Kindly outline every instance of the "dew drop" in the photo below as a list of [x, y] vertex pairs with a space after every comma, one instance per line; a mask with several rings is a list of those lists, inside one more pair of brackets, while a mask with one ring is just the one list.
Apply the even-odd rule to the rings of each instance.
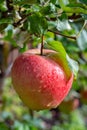
[[51, 102], [47, 104], [47, 107], [50, 107], [52, 103]]

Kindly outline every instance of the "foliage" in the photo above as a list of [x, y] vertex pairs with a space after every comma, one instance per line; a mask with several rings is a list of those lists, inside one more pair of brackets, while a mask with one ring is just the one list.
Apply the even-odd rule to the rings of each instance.
[[[86, 24], [87, 8], [86, 3], [85, 1], [81, 1], [79, 2], [76, 0], [73, 1], [73, 2], [70, 0], [54, 0], [56, 1], [48, 0], [49, 1], [41, 0], [34, 0], [30, 1], [18, 0], [9, 1], [2, 0], [2, 3], [0, 4], [1, 8], [0, 19], [1, 33], [4, 34], [3, 40], [8, 41], [12, 44], [12, 46], [19, 48], [20, 51], [22, 52], [26, 50], [28, 41], [32, 38], [33, 42], [35, 37], [42, 39], [41, 38], [43, 34], [45, 38], [44, 42], [47, 41], [46, 36], [48, 32], [52, 32], [53, 33], [57, 36], [59, 35], [64, 36], [68, 38], [76, 40], [77, 38], [77, 43], [79, 47], [79, 51], [87, 49], [86, 38], [86, 33], [87, 33], [84, 29], [84, 28]], [[26, 37], [26, 39], [24, 39], [22, 44], [18, 44], [19, 36], [22, 35], [22, 32], [26, 32], [26, 34], [24, 38]], [[54, 43], [54, 40], [53, 38], [52, 44], [51, 47]], [[74, 69], [76, 67], [73, 67], [73, 72], [75, 72], [76, 73]], [[77, 22], [79, 24], [80, 22], [80, 25], [77, 26]], [[16, 35], [19, 32], [20, 30], [20, 34], [18, 35]], [[83, 36], [85, 41], [83, 43]], [[70, 60], [68, 60], [68, 61], [70, 65]], [[16, 36], [16, 39], [15, 38], [15, 34]], [[32, 37], [33, 35], [34, 37], [34, 38]], [[79, 36], [80, 34], [80, 38]]]

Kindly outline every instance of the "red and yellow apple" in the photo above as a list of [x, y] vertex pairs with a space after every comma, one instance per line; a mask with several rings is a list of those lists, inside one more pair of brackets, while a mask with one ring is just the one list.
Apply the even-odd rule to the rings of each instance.
[[15, 89], [19, 96], [22, 100], [26, 106], [33, 110], [39, 110], [55, 108], [61, 103], [68, 93], [72, 85], [73, 79], [73, 73], [71, 72], [69, 77], [64, 71], [64, 65], [63, 67], [61, 62], [61, 65], [59, 59], [56, 58], [56, 62], [52, 56], [52, 55], [56, 54], [56, 52], [52, 50], [43, 49], [43, 55], [38, 55], [40, 54], [40, 50], [38, 49], [32, 49], [29, 51], [25, 52], [22, 54], [17, 58], [16, 59], [13, 64], [11, 73], [12, 77], [12, 82]]

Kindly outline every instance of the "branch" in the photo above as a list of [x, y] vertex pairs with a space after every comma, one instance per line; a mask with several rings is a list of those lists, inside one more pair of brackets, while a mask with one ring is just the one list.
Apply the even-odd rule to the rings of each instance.
[[83, 52], [79, 52], [78, 54], [81, 59], [86, 63], [87, 63], [87, 59], [84, 57]]
[[85, 21], [81, 29], [77, 35], [77, 39], [78, 38], [83, 30], [87, 23], [87, 21]]
[[69, 38], [74, 40], [78, 39], [74, 36], [70, 36], [63, 34], [58, 31], [57, 32], [52, 30], [48, 30], [48, 31], [58, 35], [65, 36], [63, 37]]
[[26, 17], [23, 17], [23, 18], [18, 21], [18, 22], [12, 24], [16, 27], [17, 27], [23, 22], [26, 20]]
[[77, 15], [74, 13], [73, 12], [72, 16], [68, 16], [68, 19], [75, 20], [82, 18], [82, 16], [81, 15]]
[[13, 7], [13, 0], [6, 0], [6, 4], [8, 9], [8, 12], [12, 13], [10, 12], [12, 12], [14, 8]]
[[17, 27], [22, 23], [25, 21], [26, 21], [27, 17], [31, 15], [31, 13], [27, 15], [22, 17], [18, 22], [12, 24], [15, 26], [16, 27]]

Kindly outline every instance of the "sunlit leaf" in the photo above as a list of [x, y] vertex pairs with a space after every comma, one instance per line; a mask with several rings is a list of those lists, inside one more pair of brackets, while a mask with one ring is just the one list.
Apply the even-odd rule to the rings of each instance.
[[51, 49], [55, 50], [57, 53], [56, 53], [49, 55], [50, 57], [51, 58], [61, 66], [62, 66], [68, 78], [70, 77], [71, 73], [72, 70], [75, 76], [75, 78], [76, 78], [78, 70], [78, 63], [70, 58], [66, 52], [61, 42], [57, 41], [52, 40], [54, 41], [52, 41], [48, 41], [47, 45], [46, 46]]
[[66, 56], [68, 63], [68, 64], [73, 72], [75, 76], [75, 79], [77, 77], [77, 73], [79, 69], [78, 64], [75, 60], [71, 59], [68, 55]]

